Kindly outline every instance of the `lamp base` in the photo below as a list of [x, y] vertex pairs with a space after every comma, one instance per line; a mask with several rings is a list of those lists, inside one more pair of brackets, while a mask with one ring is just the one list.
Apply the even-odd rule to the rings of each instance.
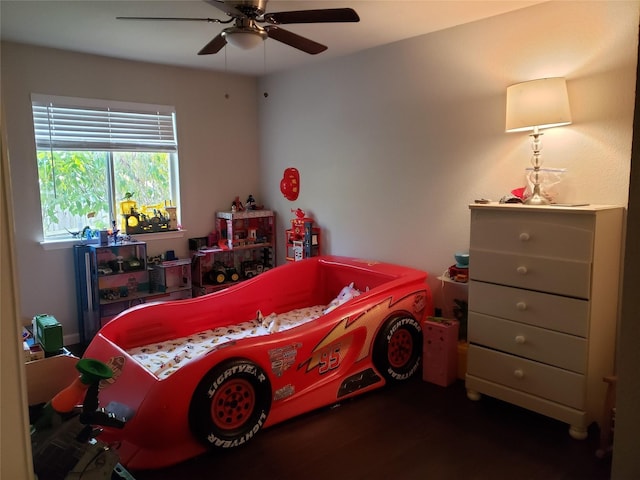
[[524, 201], [524, 204], [529, 205], [546, 205], [550, 204], [550, 201], [546, 198], [538, 193], [534, 193]]

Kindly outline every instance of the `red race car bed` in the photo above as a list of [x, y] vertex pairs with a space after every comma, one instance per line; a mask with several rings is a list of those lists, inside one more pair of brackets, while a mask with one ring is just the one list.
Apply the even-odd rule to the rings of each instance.
[[421, 322], [434, 311], [425, 272], [401, 266], [351, 258], [323, 256], [283, 265], [230, 288], [204, 296], [168, 303], [145, 304], [125, 311], [98, 331], [84, 355], [107, 363], [114, 372], [113, 378], [102, 381], [99, 394], [100, 406], [127, 421], [123, 429], [105, 428], [99, 439], [117, 446], [121, 463], [131, 469], [159, 468], [193, 457], [213, 448], [233, 448], [250, 440], [259, 430], [312, 410], [410, 377], [420, 369], [422, 350]]

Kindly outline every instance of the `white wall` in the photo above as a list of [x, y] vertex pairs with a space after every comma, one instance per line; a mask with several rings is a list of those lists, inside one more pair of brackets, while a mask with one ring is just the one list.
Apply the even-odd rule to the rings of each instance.
[[205, 236], [213, 229], [215, 211], [228, 208], [235, 196], [253, 194], [260, 200], [258, 161], [256, 78], [125, 61], [3, 42], [1, 63], [2, 99], [8, 121], [6, 127], [14, 188], [15, 225], [21, 317], [26, 324], [37, 313], [52, 313], [62, 324], [66, 343], [78, 342], [72, 248], [44, 251], [38, 242], [42, 240], [41, 216], [30, 98], [32, 92], [57, 95], [172, 105], [176, 107], [180, 169], [181, 211], [182, 226], [188, 230], [183, 239], [149, 241], [148, 254], [158, 254], [173, 248], [180, 257], [188, 256], [188, 237]]
[[[452, 264], [454, 251], [468, 248], [469, 226], [468, 203], [482, 197], [496, 200], [523, 184], [531, 153], [528, 134], [505, 133], [505, 91], [509, 84], [549, 76], [566, 76], [573, 116], [572, 126], [545, 130], [543, 156], [544, 164], [569, 170], [559, 188], [558, 201], [626, 204], [629, 177], [638, 26], [638, 1], [630, 2], [552, 2], [430, 34], [295, 71], [272, 75], [261, 81], [260, 90], [269, 92], [268, 98], [259, 98], [262, 178], [266, 201], [289, 220], [291, 207], [311, 212], [326, 234], [325, 252], [391, 261], [423, 268], [435, 277]], [[301, 175], [300, 199], [290, 203], [275, 188], [287, 167], [297, 167]], [[438, 282], [432, 280], [437, 302], [441, 299]]]

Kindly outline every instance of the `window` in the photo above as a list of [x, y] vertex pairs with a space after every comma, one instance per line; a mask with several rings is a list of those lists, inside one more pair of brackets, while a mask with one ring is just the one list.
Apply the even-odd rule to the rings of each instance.
[[32, 94], [32, 103], [42, 215], [44, 241], [78, 235], [86, 226], [94, 230], [110, 229], [114, 220], [118, 228], [124, 230], [124, 218], [121, 214], [120, 202], [131, 196], [139, 210], [145, 207], [147, 212], [161, 211], [163, 206], [179, 204], [177, 144], [175, 130], [175, 112], [173, 107], [64, 97], [57, 97]]

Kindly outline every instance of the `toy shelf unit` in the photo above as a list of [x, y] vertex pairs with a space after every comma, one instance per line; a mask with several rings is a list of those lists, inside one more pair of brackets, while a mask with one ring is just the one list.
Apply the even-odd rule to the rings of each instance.
[[[192, 280], [191, 259], [177, 259], [150, 265], [149, 275], [150, 277], [150, 293], [156, 295], [153, 300], [176, 300], [192, 297]], [[157, 295], [163, 295], [159, 299]]]
[[149, 272], [147, 268], [146, 242], [124, 242], [110, 245], [74, 245], [74, 258], [76, 279], [78, 316], [80, 337], [82, 343], [88, 342], [105, 323], [124, 310], [134, 305], [143, 303], [149, 295]]
[[216, 230], [218, 241], [217, 245], [203, 246], [194, 250], [193, 246], [198, 245], [198, 239], [190, 239], [190, 247], [193, 259], [192, 264], [193, 292], [194, 296], [204, 295], [225, 288], [237, 282], [251, 278], [275, 266], [275, 213], [269, 210], [251, 210], [238, 212], [217, 212], [216, 217]]
[[292, 228], [285, 231], [286, 261], [297, 261], [306, 258], [320, 255], [321, 237], [321, 228], [313, 226], [313, 220], [308, 218], [296, 219], [292, 220]]
[[273, 211], [269, 210], [247, 210], [238, 212], [217, 212], [216, 217], [216, 229], [218, 236], [218, 247], [225, 249], [254, 248], [262, 246], [272, 247], [274, 243], [275, 229], [275, 215]]

